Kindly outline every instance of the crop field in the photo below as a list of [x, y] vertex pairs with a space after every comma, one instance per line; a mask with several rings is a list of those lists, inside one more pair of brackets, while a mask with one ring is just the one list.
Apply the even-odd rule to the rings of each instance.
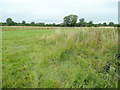
[[[118, 48], [118, 33], [116, 28], [47, 28], [27, 27], [3, 27], [2, 30], [2, 87], [5, 88], [117, 88], [118, 86], [118, 79], [119, 77], [117, 71], [115, 55], [119, 53], [117, 52]], [[114, 61], [110, 64], [110, 68], [106, 68], [107, 62], [111, 61], [109, 60], [113, 60]]]

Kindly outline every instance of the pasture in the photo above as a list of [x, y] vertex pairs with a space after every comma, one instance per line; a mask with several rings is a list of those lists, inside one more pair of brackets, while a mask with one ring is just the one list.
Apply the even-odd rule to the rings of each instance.
[[48, 28], [28, 27], [3, 27], [2, 30], [2, 87], [5, 88], [114, 88], [118, 87], [118, 76], [116, 70], [115, 64], [111, 64], [110, 68], [107, 72], [105, 69], [106, 63], [110, 60], [114, 58], [114, 57], [118, 52], [117, 53], [118, 43], [118, 33], [116, 28]]

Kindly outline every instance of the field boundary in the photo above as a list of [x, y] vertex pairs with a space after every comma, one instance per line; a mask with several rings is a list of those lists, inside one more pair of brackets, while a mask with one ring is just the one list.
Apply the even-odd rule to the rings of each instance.
[[35, 28], [118, 28], [116, 27], [46, 27], [34, 26], [0, 26], [1, 27], [19, 27], [22, 28], [20, 27], [28, 28], [32, 28], [30, 27]]

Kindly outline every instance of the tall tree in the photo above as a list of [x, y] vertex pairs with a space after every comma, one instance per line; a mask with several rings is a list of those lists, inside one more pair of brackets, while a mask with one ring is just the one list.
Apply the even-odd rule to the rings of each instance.
[[86, 21], [84, 20], [86, 19], [82, 18], [78, 20], [82, 23]]
[[88, 23], [92, 25], [93, 23], [93, 21], [91, 21]]
[[77, 15], [70, 15], [65, 17], [64, 18], [64, 22], [63, 22], [65, 26], [70, 26], [71, 27], [76, 26], [76, 24], [78, 17]]
[[10, 18], [8, 18], [6, 19], [6, 23], [9, 27], [10, 26], [14, 25], [14, 21]]
[[114, 26], [114, 24], [115, 23], [111, 22], [110, 21], [109, 26]]
[[26, 22], [24, 21], [21, 22], [23, 23], [21, 24], [26, 25]]
[[80, 18], [82, 19], [79, 19], [79, 23], [78, 23], [80, 27], [85, 27], [86, 25], [85, 19], [84, 18]]
[[34, 26], [35, 26], [35, 22], [31, 22], [31, 25]]
[[107, 23], [105, 22], [101, 25], [103, 26], [107, 26]]
[[88, 26], [91, 27], [93, 26], [93, 21], [89, 21]]

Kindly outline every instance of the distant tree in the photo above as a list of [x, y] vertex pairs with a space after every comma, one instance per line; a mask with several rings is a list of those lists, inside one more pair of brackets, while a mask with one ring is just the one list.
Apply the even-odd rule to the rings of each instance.
[[93, 21], [91, 21], [88, 23], [87, 24], [88, 27], [92, 27], [93, 25]]
[[94, 24], [94, 27], [99, 27], [101, 25], [97, 24]]
[[117, 27], [120, 27], [120, 24], [117, 24]]
[[45, 23], [43, 22], [35, 24], [38, 26], [45, 26]]
[[120, 27], [120, 24], [114, 24], [114, 22], [111, 22], [108, 24], [105, 22], [101, 24], [102, 23], [94, 24], [93, 21], [86, 22], [84, 18], [79, 19], [79, 22], [77, 23], [78, 16], [76, 15], [70, 14], [72, 15], [69, 15], [63, 18], [63, 23], [58, 24], [54, 23], [50, 24], [45, 24], [44, 22], [38, 23], [33, 22], [29, 23], [27, 23], [24, 21], [21, 22], [23, 23], [18, 23], [13, 21], [11, 18], [7, 18], [6, 21], [7, 22], [0, 22], [0, 26], [48, 26], [52, 27], [50, 26], [59, 27], [59, 26], [62, 27], [66, 27], [64, 26], [71, 27], [75, 27], [73, 26], [82, 27], [91, 27], [95, 26], [93, 27], [105, 26], [109, 26]]
[[56, 24], [57, 27], [60, 27], [61, 24]]
[[105, 22], [101, 25], [103, 26], [107, 26], [107, 23]]
[[103, 25], [100, 23], [97, 24], [98, 28], [99, 27]]
[[78, 16], [76, 15], [70, 15], [65, 17], [64, 18], [64, 22], [63, 22], [65, 26], [69, 26], [72, 27], [76, 26], [76, 24]]
[[6, 23], [9, 27], [10, 26], [14, 25], [14, 21], [10, 18], [8, 18], [6, 19]]
[[64, 22], [63, 22], [65, 26], [69, 26], [70, 22], [70, 18], [67, 16], [65, 17], [64, 18]]
[[26, 22], [24, 21], [22, 21], [22, 25], [26, 25]]
[[52, 26], [56, 26], [55, 22], [54, 24], [53, 22]]
[[60, 23], [60, 27], [65, 27], [65, 24], [64, 23]]
[[49, 24], [46, 24], [46, 26], [49, 26]]
[[93, 23], [93, 21], [91, 21], [88, 23], [92, 25]]
[[87, 26], [86, 25], [85, 19], [83, 18], [79, 19], [79, 21], [78, 26], [83, 27]]
[[109, 26], [114, 26], [114, 24], [115, 23], [111, 22], [110, 21]]
[[119, 24], [114, 24], [114, 27], [117, 27], [118, 25]]
[[34, 26], [35, 26], [35, 22], [31, 22], [31, 25]]
[[4, 23], [0, 22], [0, 26], [3, 26], [3, 24]]
[[86, 19], [82, 18], [78, 20], [82, 23], [86, 21], [84, 20]]

